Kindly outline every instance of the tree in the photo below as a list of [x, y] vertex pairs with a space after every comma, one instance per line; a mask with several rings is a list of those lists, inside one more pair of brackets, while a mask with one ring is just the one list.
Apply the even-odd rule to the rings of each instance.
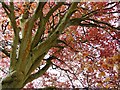
[[[117, 48], [119, 45], [120, 40], [119, 39], [119, 26], [116, 26], [116, 22], [118, 21], [119, 16], [113, 14], [119, 12], [117, 8], [119, 2], [77, 2], [56, 2], [58, 3], [52, 2], [1, 2], [2, 17], [5, 17], [1, 21], [1, 31], [4, 36], [4, 40], [1, 41], [3, 47], [1, 47], [2, 55], [6, 56], [10, 58], [10, 62], [9, 71], [6, 76], [6, 77], [1, 80], [1, 84], [2, 88], [23, 88], [27, 83], [32, 81], [38, 78], [44, 74], [44, 77], [51, 76], [46, 72], [52, 65], [54, 69], [58, 68], [64, 71], [67, 75], [70, 81], [66, 83], [67, 87], [75, 87], [73, 81], [74, 80], [78, 79], [81, 83], [83, 87], [107, 87], [105, 88], [114, 87], [118, 87], [119, 83], [118, 76], [118, 70], [119, 56], [120, 58], [119, 52]], [[81, 81], [78, 77], [80, 75], [84, 76]], [[8, 44], [11, 46], [9, 49], [7, 48]], [[10, 43], [11, 39], [13, 42]], [[9, 33], [11, 34], [7, 33], [7, 29]], [[41, 64], [43, 67], [41, 68]], [[63, 85], [61, 82], [61, 86]], [[3, 58], [2, 59], [4, 62]]]

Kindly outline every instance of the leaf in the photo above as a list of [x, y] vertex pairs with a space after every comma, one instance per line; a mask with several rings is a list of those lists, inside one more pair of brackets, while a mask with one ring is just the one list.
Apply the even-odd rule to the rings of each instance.
[[99, 77], [105, 76], [106, 75], [105, 72], [100, 72], [99, 75]]
[[109, 84], [104, 87], [107, 88], [108, 88], [112, 85]]
[[108, 65], [103, 63], [102, 66], [104, 69], [108, 69]]
[[114, 64], [113, 69], [114, 71], [119, 72], [119, 68], [118, 64]]
[[99, 83], [98, 82], [97, 87], [101, 87], [101, 85], [103, 84]]
[[88, 70], [90, 73], [93, 73], [94, 71], [92, 67], [89, 67]]
[[86, 57], [90, 54], [88, 52], [84, 52], [83, 55], [85, 57]]
[[105, 78], [104, 82], [106, 82], [110, 81], [110, 77], [106, 77], [108, 78]]

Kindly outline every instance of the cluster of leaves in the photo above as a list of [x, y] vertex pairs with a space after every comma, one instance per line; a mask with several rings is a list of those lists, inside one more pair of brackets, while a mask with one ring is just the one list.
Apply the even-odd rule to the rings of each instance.
[[[52, 66], [50, 70], [49, 70], [41, 77], [37, 80], [33, 81], [33, 83], [28, 84], [28, 87], [54, 86], [57, 87], [88, 87], [92, 88], [93, 87], [114, 88], [118, 87], [119, 83], [119, 69], [120, 55], [118, 50], [119, 46], [120, 38], [119, 28], [115, 26], [117, 21], [118, 21], [119, 17], [114, 13], [119, 13], [119, 9], [118, 11], [117, 7], [119, 4], [119, 2], [80, 2], [78, 4], [76, 12], [71, 16], [70, 23], [69, 22], [66, 28], [59, 37], [58, 40], [58, 44], [57, 44], [48, 51], [47, 57], [52, 58]], [[1, 8], [1, 16], [0, 24], [1, 26], [0, 30], [0, 34], [2, 37], [0, 41], [2, 44], [0, 48], [3, 52], [1, 52], [1, 56], [0, 65], [3, 69], [9, 67], [9, 60], [7, 56], [9, 57], [9, 54], [11, 50], [11, 45], [13, 38], [14, 35], [10, 20], [9, 20], [7, 15], [4, 12], [3, 8]], [[51, 8], [57, 8], [57, 7], [60, 3], [58, 4], [54, 2], [49, 2], [44, 4], [43, 11], [43, 17], [47, 15], [48, 12], [52, 14], [49, 19], [49, 20], [44, 27], [40, 26], [45, 29], [45, 30], [42, 35], [41, 39], [42, 41], [46, 40], [47, 36], [48, 38], [56, 28], [60, 21], [67, 11], [71, 4], [70, 2], [62, 4], [60, 8], [59, 8], [53, 12], [49, 12]], [[32, 16], [37, 4], [37, 2], [15, 2], [15, 12], [16, 20], [18, 27], [20, 24], [21, 16], [25, 11], [26, 6], [28, 5], [29, 7], [29, 18]], [[36, 21], [33, 28], [32, 33], [34, 37], [35, 34], [37, 29], [41, 23], [38, 21]], [[45, 60], [43, 60], [40, 65], [40, 69], [45, 63]], [[52, 70], [51, 69], [54, 69], [60, 73], [54, 74], [56, 72], [51, 72]], [[63, 80], [59, 80], [62, 78], [63, 76]], [[10, 3], [5, 3], [8, 4]]]

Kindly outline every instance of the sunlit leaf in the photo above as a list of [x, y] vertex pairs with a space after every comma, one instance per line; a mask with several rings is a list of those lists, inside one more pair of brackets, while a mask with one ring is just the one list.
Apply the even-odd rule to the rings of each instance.
[[99, 77], [105, 76], [106, 75], [105, 72], [100, 72], [99, 75]]

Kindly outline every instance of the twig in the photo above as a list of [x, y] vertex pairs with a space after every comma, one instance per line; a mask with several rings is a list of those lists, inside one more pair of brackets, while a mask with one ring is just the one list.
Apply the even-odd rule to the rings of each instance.
[[67, 71], [64, 71], [67, 73], [67, 77], [68, 77], [71, 83], [73, 88], [75, 88], [74, 84], [73, 84], [72, 80], [69, 75]]
[[8, 74], [8, 72], [4, 71], [1, 67], [0, 70], [6, 74]]
[[52, 62], [53, 65], [62, 70], [66, 72], [68, 72], [72, 74], [76, 77], [76, 79], [80, 80], [79, 81], [82, 85], [84, 88], [84, 85], [82, 81], [73, 73], [68, 70], [66, 70], [58, 66], [53, 63]]
[[6, 56], [10, 57], [10, 53], [8, 53], [8, 52], [5, 48], [1, 48], [0, 46], [0, 51], [2, 51]]
[[3, 35], [4, 34], [5, 34], [6, 27], [8, 26], [9, 22], [7, 22], [6, 25], [2, 24]]

